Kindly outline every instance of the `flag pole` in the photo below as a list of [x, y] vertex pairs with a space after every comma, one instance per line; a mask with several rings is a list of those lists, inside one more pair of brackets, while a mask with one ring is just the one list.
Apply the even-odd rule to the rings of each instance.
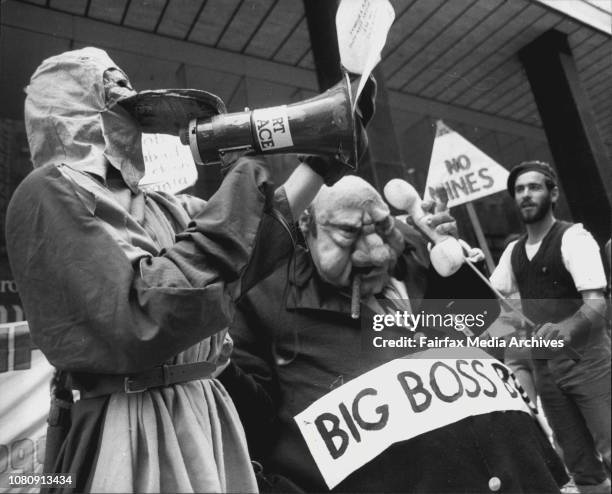
[[487, 267], [490, 273], [494, 272], [495, 266], [492, 256], [485, 238], [480, 222], [476, 212], [471, 202], [467, 202], [465, 205], [473, 227], [480, 247], [484, 254]]

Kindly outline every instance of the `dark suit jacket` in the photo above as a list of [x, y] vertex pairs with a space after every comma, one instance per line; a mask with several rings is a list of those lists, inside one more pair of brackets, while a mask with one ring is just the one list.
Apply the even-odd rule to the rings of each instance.
[[[318, 276], [308, 253], [299, 247], [291, 261], [250, 291], [239, 305], [239, 316], [230, 329], [235, 346], [232, 362], [220, 378], [234, 400], [245, 428], [252, 457], [262, 462], [265, 470], [285, 475], [306, 490], [318, 492], [328, 489], [294, 421], [293, 417], [331, 390], [360, 375], [406, 353], [405, 349], [381, 349], [376, 351], [364, 344], [364, 332], [357, 321], [350, 318], [350, 295], [323, 282]], [[491, 414], [468, 417], [459, 422], [394, 445], [352, 474], [336, 487], [336, 491], [367, 492], [487, 492], [489, 479], [495, 475], [502, 480], [502, 492], [556, 492], [558, 483], [565, 480], [563, 468], [533, 419], [523, 412], [496, 412]], [[402, 227], [408, 246], [399, 262], [395, 275], [405, 281], [414, 311], [424, 308], [432, 299], [454, 299], [460, 306], [468, 298], [489, 299], [487, 307], [490, 322], [497, 316], [499, 309], [488, 288], [465, 266], [449, 279], [443, 279], [430, 268], [425, 246], [418, 233], [406, 226]], [[362, 314], [367, 317], [368, 308], [362, 305]]]

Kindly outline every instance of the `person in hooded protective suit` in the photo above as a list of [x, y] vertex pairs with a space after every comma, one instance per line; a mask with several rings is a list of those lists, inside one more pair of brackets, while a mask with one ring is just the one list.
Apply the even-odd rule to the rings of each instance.
[[102, 492], [253, 492], [257, 490], [242, 428], [231, 399], [216, 378], [226, 330], [234, 315], [233, 302], [291, 251], [292, 212], [303, 210], [323, 181], [303, 164], [276, 193], [257, 159], [242, 157], [233, 165], [216, 194], [208, 202], [192, 197], [140, 191], [137, 184], [144, 173], [140, 126], [117, 102], [135, 94], [126, 76], [102, 49], [86, 48], [45, 59], [29, 81], [25, 109], [25, 122], [34, 168], [12, 197], [7, 216], [7, 242], [12, 269], [22, 298], [33, 339], [53, 365], [68, 372], [82, 396], [72, 409], [72, 423], [55, 463], [55, 471], [74, 474], [72, 485], [63, 486], [68, 490]]

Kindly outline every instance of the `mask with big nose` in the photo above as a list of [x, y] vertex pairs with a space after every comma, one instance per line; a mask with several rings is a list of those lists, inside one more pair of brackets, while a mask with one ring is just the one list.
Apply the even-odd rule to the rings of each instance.
[[[365, 210], [362, 228], [351, 255], [352, 270], [351, 277], [360, 276], [360, 295], [374, 294], [382, 291], [397, 260], [397, 253], [385, 239], [385, 228], [382, 224], [388, 225], [393, 220], [389, 215], [379, 222], [374, 222], [370, 214]], [[388, 234], [389, 226], [385, 227]]]
[[349, 287], [357, 274], [364, 280], [360, 291], [364, 295], [380, 292], [388, 279], [390, 270], [394, 267], [398, 254], [403, 248], [403, 237], [395, 227], [388, 207], [376, 190], [362, 178], [347, 175], [332, 187], [323, 187], [308, 212], [300, 218], [300, 225], [308, 243], [312, 259], [321, 278], [328, 283], [340, 287]]

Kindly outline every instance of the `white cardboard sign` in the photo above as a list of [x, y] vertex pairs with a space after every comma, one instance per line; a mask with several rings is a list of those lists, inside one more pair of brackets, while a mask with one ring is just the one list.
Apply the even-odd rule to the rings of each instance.
[[188, 146], [182, 145], [179, 138], [175, 136], [160, 134], [143, 134], [142, 139], [143, 154], [145, 165], [145, 174], [138, 186], [144, 190], [162, 191], [172, 194], [178, 193], [194, 184], [197, 179], [197, 173], [196, 166]]
[[[456, 348], [451, 351], [431, 350], [422, 353], [420, 358], [406, 358], [393, 360], [347, 383], [322, 397], [294, 418], [322, 475], [330, 489], [395, 443], [409, 439], [468, 417], [498, 411], [515, 410], [531, 413], [514, 384], [510, 370], [478, 349], [469, 348], [464, 357]], [[444, 358], [446, 352], [454, 358]]]
[[43, 473], [43, 465], [45, 453], [46, 431], [50, 400], [50, 384], [54, 371], [40, 350], [32, 348], [27, 321], [0, 324], [0, 407], [0, 493], [40, 492], [40, 486], [9, 486], [10, 475]]
[[424, 199], [431, 199], [433, 195], [432, 190], [438, 186], [443, 186], [446, 190], [449, 198], [448, 207], [452, 207], [484, 197], [506, 189], [506, 183], [509, 172], [482, 151], [456, 132], [438, 120], [424, 196]]

